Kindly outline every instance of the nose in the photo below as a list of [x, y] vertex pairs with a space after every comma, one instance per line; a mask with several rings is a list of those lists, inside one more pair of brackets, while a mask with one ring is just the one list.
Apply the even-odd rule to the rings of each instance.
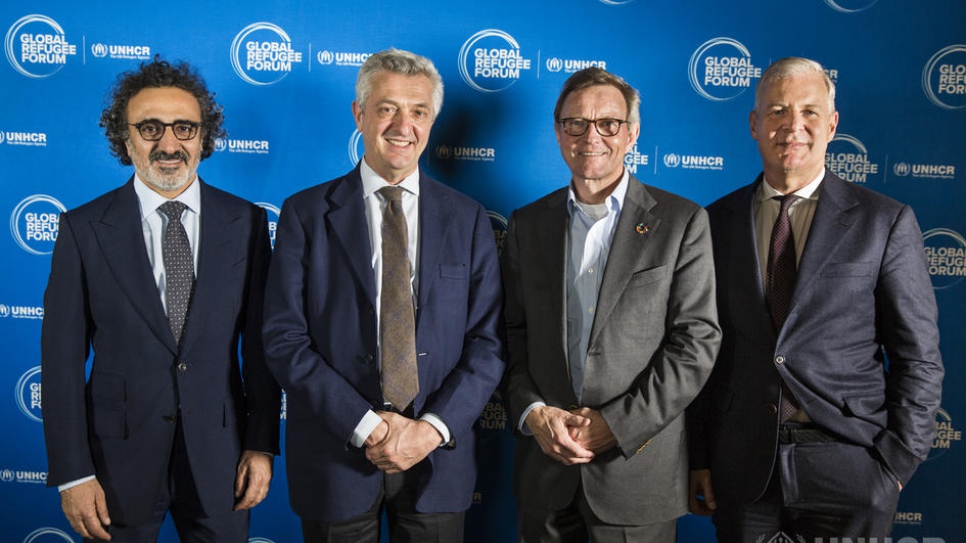
[[158, 140], [156, 144], [158, 148], [167, 152], [174, 150], [180, 149], [182, 145], [181, 141], [176, 138], [174, 134], [174, 127], [164, 127], [166, 128], [160, 140]]
[[791, 133], [797, 131], [806, 125], [804, 112], [796, 111], [789, 116], [788, 121], [788, 129]]

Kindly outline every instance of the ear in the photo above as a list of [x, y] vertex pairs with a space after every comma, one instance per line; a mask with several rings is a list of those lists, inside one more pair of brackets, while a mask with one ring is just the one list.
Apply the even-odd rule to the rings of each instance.
[[756, 110], [752, 110], [749, 114], [749, 122], [751, 135], [754, 140], [758, 141], [758, 132], [757, 128], [758, 116]]
[[838, 111], [834, 111], [830, 119], [829, 134], [829, 141], [833, 138], [836, 132], [837, 125], [839, 117]]
[[356, 101], [352, 101], [352, 110], [357, 129], [361, 134], [362, 128], [361, 120], [363, 113], [362, 108], [358, 105]]

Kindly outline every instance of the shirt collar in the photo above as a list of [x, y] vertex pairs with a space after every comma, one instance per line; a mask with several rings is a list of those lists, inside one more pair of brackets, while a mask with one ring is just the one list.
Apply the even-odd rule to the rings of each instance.
[[[817, 199], [820, 185], [825, 176], [826, 171], [824, 167], [815, 179], [800, 189], [792, 193], [802, 199]], [[775, 189], [765, 181], [764, 177], [758, 192], [758, 200], [761, 201], [769, 200], [773, 198], [784, 196], [779, 191]]]
[[[625, 169], [620, 180], [612, 193], [607, 198], [604, 203], [608, 208], [608, 212], [619, 213], [629, 184], [629, 175], [626, 169]], [[568, 187], [568, 211], [572, 217], [575, 211], [577, 202], [576, 194], [571, 183]]]
[[[364, 160], [362, 160], [360, 170], [363, 186], [363, 197], [367, 198], [381, 188], [391, 185], [374, 171]], [[417, 196], [419, 195], [419, 166], [401, 182], [396, 185]]]
[[[153, 190], [135, 173], [135, 177], [134, 188], [140, 204], [142, 220], [152, 213], [156, 212], [159, 206], [168, 201], [168, 199]], [[200, 193], [200, 185], [199, 178], [196, 176], [184, 191], [173, 199], [183, 203], [193, 212], [200, 215], [201, 202]]]

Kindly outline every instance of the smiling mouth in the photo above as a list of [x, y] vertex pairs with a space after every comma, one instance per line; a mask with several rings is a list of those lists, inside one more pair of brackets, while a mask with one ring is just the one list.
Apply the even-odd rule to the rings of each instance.
[[386, 138], [385, 141], [391, 146], [397, 148], [403, 148], [411, 146], [413, 143], [409, 141], [403, 140], [394, 139]]

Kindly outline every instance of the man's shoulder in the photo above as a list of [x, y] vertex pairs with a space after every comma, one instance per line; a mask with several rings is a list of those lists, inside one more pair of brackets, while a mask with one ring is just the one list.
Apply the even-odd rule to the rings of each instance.
[[514, 211], [514, 215], [518, 217], [526, 217], [543, 214], [559, 206], [565, 205], [568, 197], [568, 187], [565, 186], [541, 197], [536, 200], [522, 206]]
[[70, 209], [66, 212], [69, 217], [73, 219], [87, 219], [99, 217], [120, 197], [122, 197], [125, 190], [131, 190], [130, 195], [136, 203], [136, 196], [129, 182], [108, 191], [84, 203]]
[[227, 209], [246, 210], [250, 211], [259, 207], [250, 201], [234, 194], [203, 181], [202, 190], [202, 197], [209, 201], [203, 201], [203, 204], [213, 204], [221, 206]]

